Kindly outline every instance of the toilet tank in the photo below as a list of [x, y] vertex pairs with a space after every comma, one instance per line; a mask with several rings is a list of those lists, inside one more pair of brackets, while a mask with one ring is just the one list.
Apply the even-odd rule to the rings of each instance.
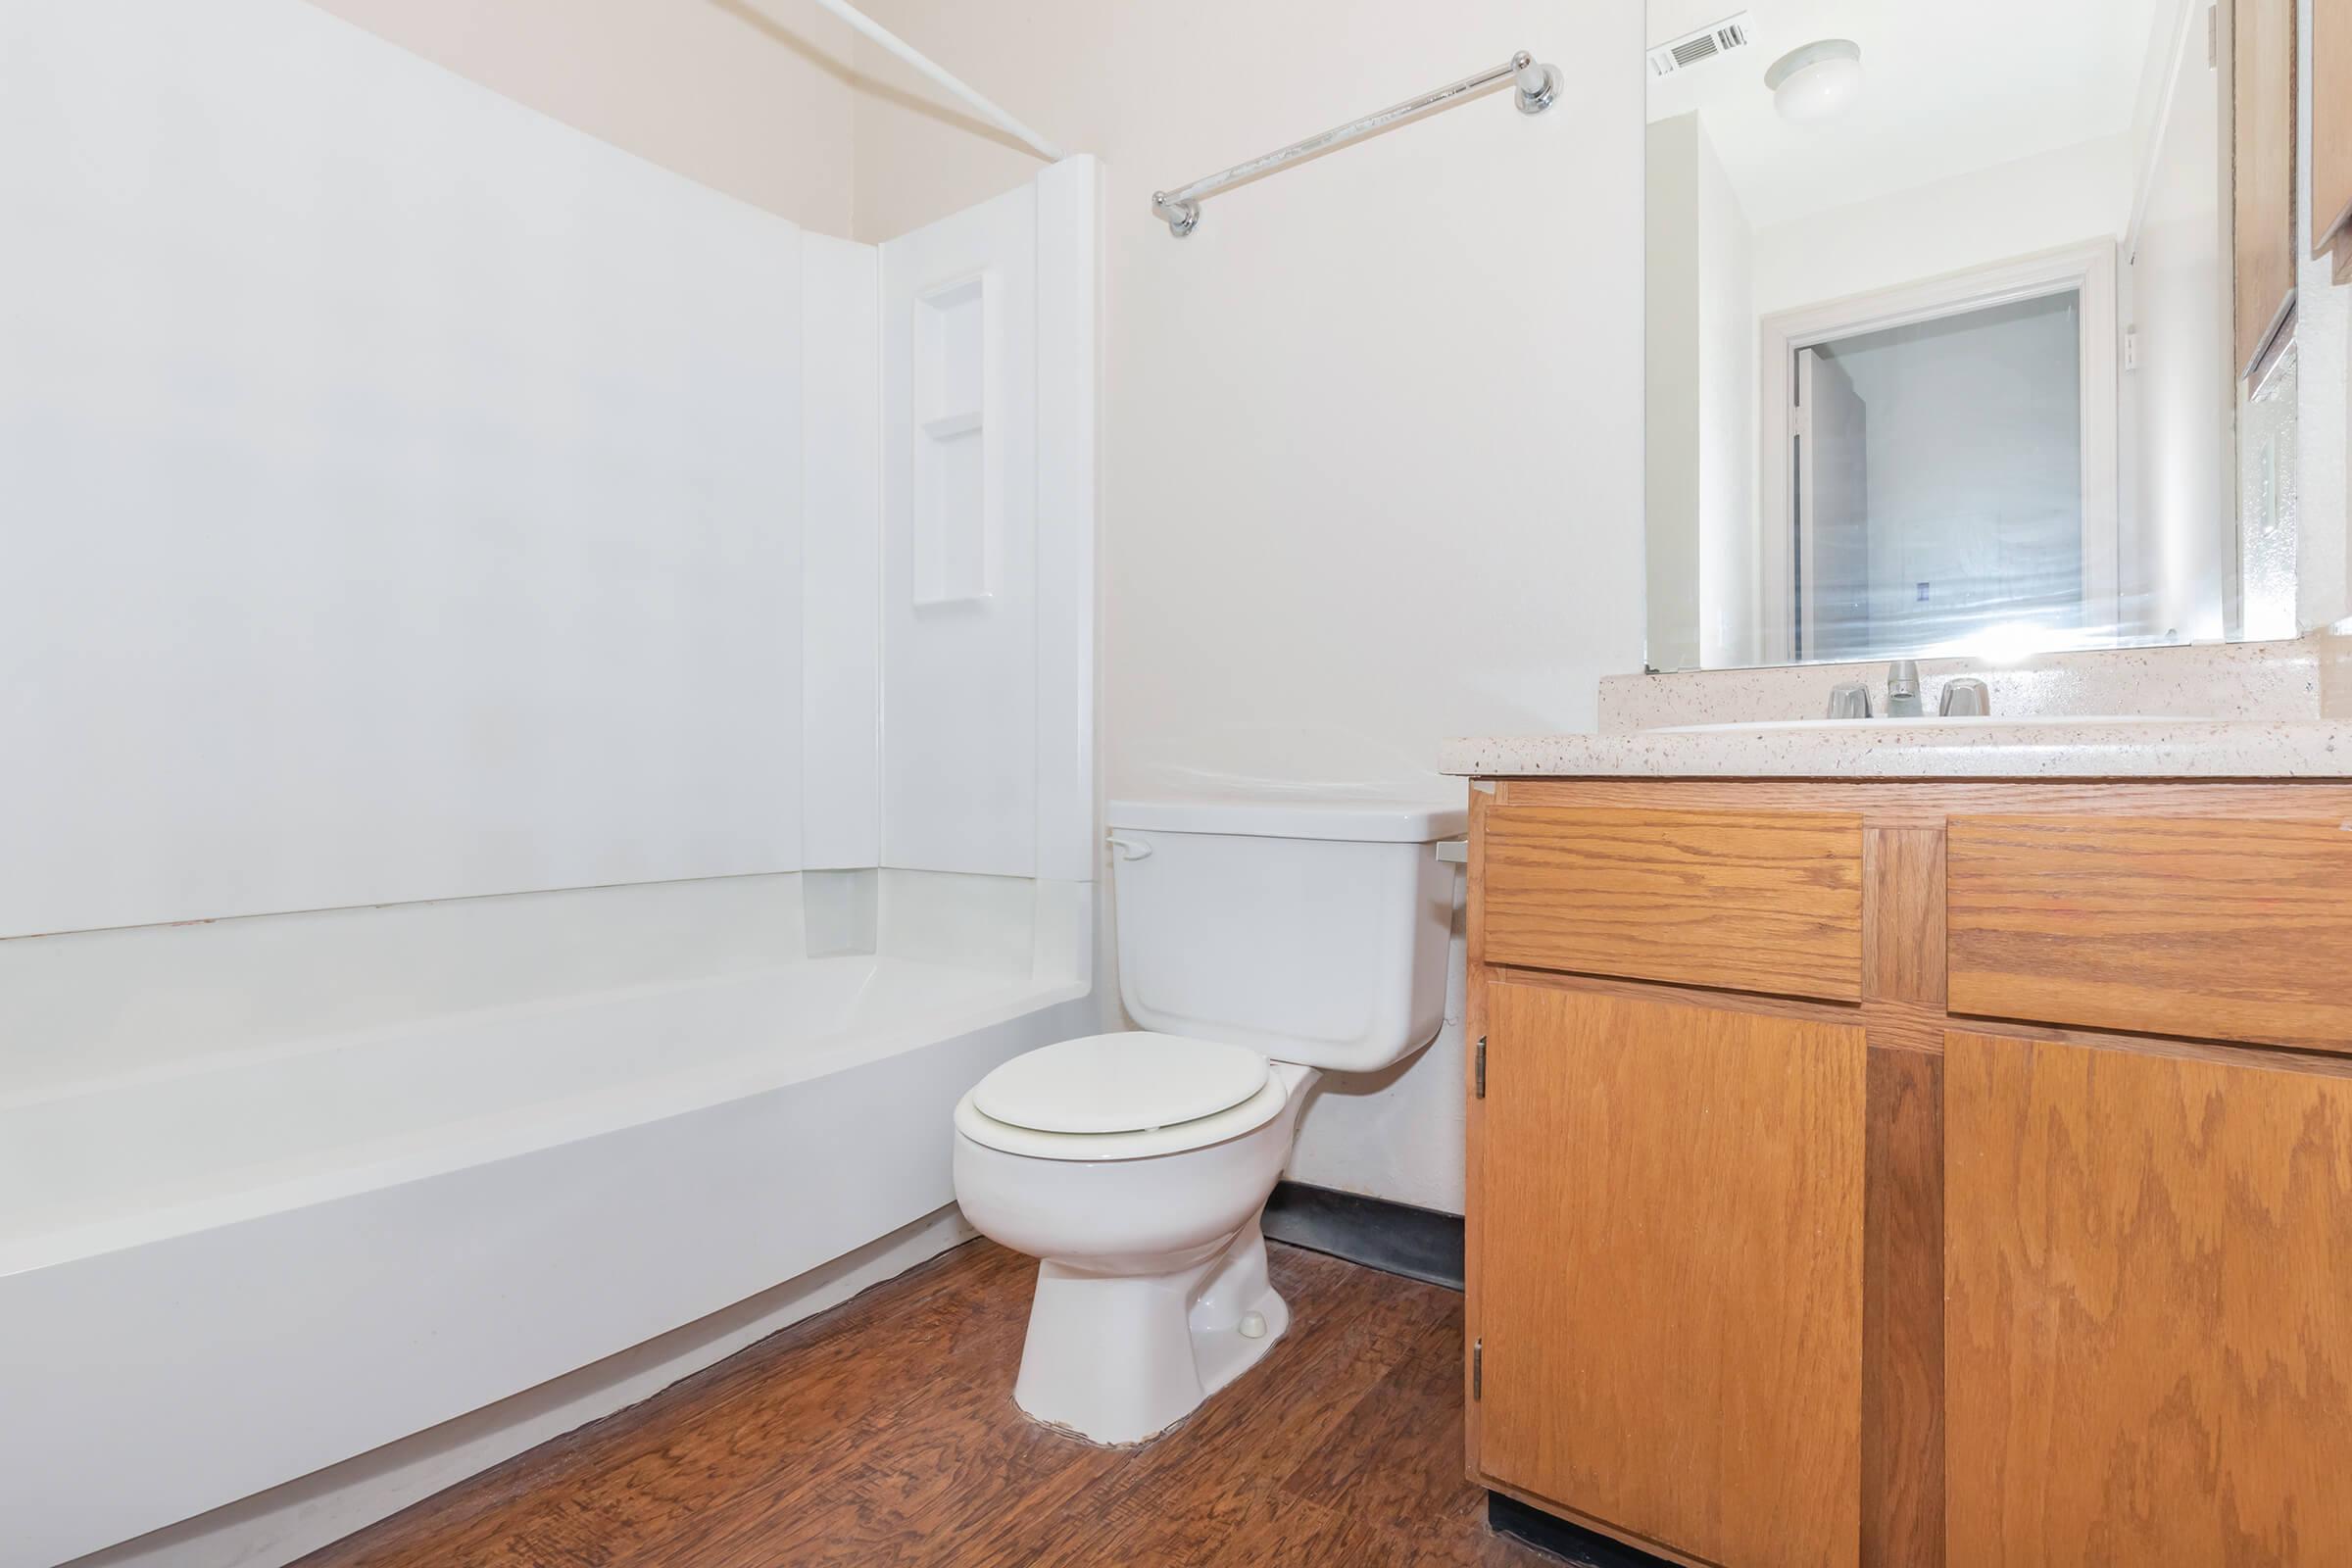
[[1460, 808], [1285, 802], [1132, 801], [1108, 805], [1120, 994], [1128, 1014], [1145, 1029], [1248, 1045], [1276, 1059], [1342, 1073], [1370, 1071], [1392, 1064], [1429, 1044], [1443, 1023], [1457, 867], [1439, 860], [1432, 844], [1463, 835], [1468, 814]]

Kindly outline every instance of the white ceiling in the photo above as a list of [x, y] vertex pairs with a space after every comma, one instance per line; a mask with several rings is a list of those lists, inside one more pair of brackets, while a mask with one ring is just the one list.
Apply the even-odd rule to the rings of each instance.
[[[2199, 0], [1752, 0], [1750, 46], [1649, 83], [1649, 118], [1653, 121], [1695, 110], [1755, 228], [2092, 139], [2130, 133], [2152, 56], [2168, 61], [2183, 5]], [[1794, 125], [1780, 120], [1761, 81], [1768, 67], [1788, 50], [1829, 36], [1854, 39], [1863, 52], [1864, 94], [1846, 113], [1821, 124]], [[1653, 45], [1717, 21], [1740, 9], [1738, 0], [1648, 0], [1649, 40]]]

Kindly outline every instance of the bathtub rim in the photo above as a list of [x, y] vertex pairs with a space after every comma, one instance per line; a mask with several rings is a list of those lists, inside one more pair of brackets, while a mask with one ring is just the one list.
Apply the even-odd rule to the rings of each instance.
[[[888, 1029], [827, 1036], [782, 1064], [742, 1056], [650, 1079], [623, 1083], [453, 1125], [370, 1140], [377, 1147], [357, 1158], [291, 1157], [252, 1169], [297, 1166], [258, 1180], [237, 1179], [223, 1190], [46, 1227], [0, 1231], [0, 1290], [8, 1277], [140, 1247], [163, 1244], [289, 1209], [306, 1207], [514, 1158], [630, 1127], [684, 1117], [722, 1103], [832, 1076], [866, 1063], [1008, 1023], [1089, 996], [1092, 982], [1079, 978], [1023, 979], [1006, 975], [1011, 991], [986, 1003], [955, 1004]], [[413, 1029], [373, 1028], [329, 1042], [304, 1042], [303, 1050], [363, 1049], [416, 1032]], [[465, 1022], [495, 1024], [497, 1017], [552, 1005], [535, 1002], [465, 1016]], [[631, 993], [678, 990], [674, 985], [626, 988]], [[270, 1047], [267, 1059], [299, 1053]], [[620, 993], [597, 993], [596, 1001], [614, 1000]], [[82, 1093], [104, 1094], [103, 1084]]]

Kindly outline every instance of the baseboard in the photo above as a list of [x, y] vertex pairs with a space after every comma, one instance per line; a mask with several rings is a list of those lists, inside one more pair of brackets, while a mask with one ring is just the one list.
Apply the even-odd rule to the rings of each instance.
[[1278, 1184], [1262, 1215], [1262, 1230], [1268, 1238], [1334, 1255], [1352, 1262], [1460, 1291], [1464, 1284], [1464, 1223], [1461, 1216], [1302, 1183], [1285, 1181]]
[[1581, 1527], [1499, 1493], [1489, 1492], [1489, 1523], [1492, 1530], [1556, 1555], [1576, 1568], [1674, 1568], [1670, 1563], [1608, 1537]]

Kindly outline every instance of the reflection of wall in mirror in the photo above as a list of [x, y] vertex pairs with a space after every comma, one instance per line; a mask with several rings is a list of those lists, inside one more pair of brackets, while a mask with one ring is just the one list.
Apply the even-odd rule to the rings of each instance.
[[1719, 667], [1759, 658], [1755, 514], [1756, 370], [1749, 224], [1697, 115], [1686, 114], [1650, 123], [1647, 142], [1646, 452], [1650, 662], [1660, 668]]
[[2127, 220], [2132, 179], [2130, 139], [2120, 135], [2086, 142], [1758, 228], [1754, 242], [1754, 289], [1758, 316], [1830, 302], [2121, 232]]
[[2119, 517], [2119, 581], [2128, 634], [2162, 641], [2218, 639], [2225, 635], [2224, 586], [2230, 568], [2234, 502], [2230, 475], [2230, 290], [2223, 265], [2221, 78], [2198, 23], [2180, 42], [2149, 122], [2135, 223], [2126, 236], [2118, 314], [2133, 343], [2132, 363], [2122, 379], [2123, 465]]

